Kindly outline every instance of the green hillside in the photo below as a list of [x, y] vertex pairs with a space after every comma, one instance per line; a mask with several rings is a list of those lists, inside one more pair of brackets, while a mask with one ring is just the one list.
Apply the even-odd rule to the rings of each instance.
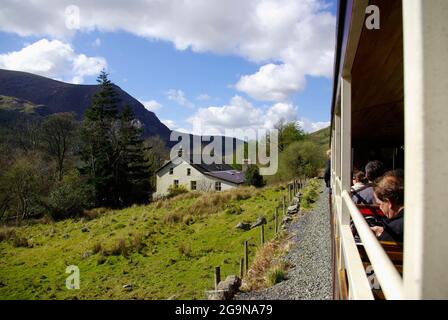
[[315, 142], [320, 146], [326, 148], [330, 147], [329, 146], [330, 132], [330, 127], [327, 127], [312, 133], [307, 136], [309, 139]]
[[[266, 239], [272, 239], [274, 226], [273, 217], [274, 210], [286, 189], [278, 187], [270, 187], [262, 189], [244, 188], [208, 194], [190, 193], [162, 202], [157, 202], [147, 206], [136, 206], [122, 210], [112, 211], [97, 209], [85, 214], [91, 218], [71, 219], [53, 223], [37, 223], [11, 229], [3, 227], [0, 231], [0, 299], [165, 299], [172, 297], [179, 299], [203, 299], [205, 290], [213, 288], [213, 271], [215, 266], [220, 266], [224, 277], [230, 274], [238, 274], [240, 259], [243, 255], [243, 242], [250, 239], [250, 256], [254, 257], [256, 246], [260, 245], [260, 228], [244, 231], [235, 228], [237, 223], [243, 221], [252, 222], [262, 215], [267, 218]], [[80, 268], [80, 290], [68, 290], [65, 285], [66, 269], [71, 264]]]
[[8, 96], [0, 95], [0, 110], [9, 111], [15, 111], [22, 112], [28, 114], [35, 113], [38, 108], [42, 108], [44, 106], [38, 105], [37, 105], [29, 101], [13, 97]]

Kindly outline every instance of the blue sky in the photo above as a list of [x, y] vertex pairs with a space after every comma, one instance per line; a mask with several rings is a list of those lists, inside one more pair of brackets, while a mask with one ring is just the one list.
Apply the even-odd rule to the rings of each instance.
[[[93, 5], [86, 1], [57, 2], [62, 13], [73, 2], [79, 10], [80, 23], [74, 30], [65, 28], [60, 17], [54, 15], [54, 4], [28, 12], [14, 3], [7, 3], [3, 9], [11, 18], [0, 23], [0, 68], [28, 71], [68, 82], [93, 84], [99, 69], [106, 66], [112, 80], [123, 89], [141, 101], [172, 129], [194, 131], [193, 125], [199, 121], [212, 129], [271, 127], [278, 120], [297, 121], [309, 132], [327, 125], [329, 120], [332, 86], [331, 78], [334, 42], [335, 2], [312, 0], [303, 1], [291, 0], [251, 0], [241, 6], [238, 1], [216, 2], [215, 6], [224, 6], [212, 12], [208, 3], [200, 0], [192, 8], [187, 2], [171, 7], [156, 7], [152, 1], [136, 1], [127, 18], [119, 4], [114, 4], [106, 16], [99, 4]], [[236, 9], [242, 9], [235, 17], [221, 17]], [[31, 13], [35, 16], [32, 22], [26, 15]]]

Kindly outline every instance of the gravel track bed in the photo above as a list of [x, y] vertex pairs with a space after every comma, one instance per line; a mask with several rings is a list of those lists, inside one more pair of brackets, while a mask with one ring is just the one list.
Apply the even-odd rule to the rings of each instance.
[[[283, 259], [288, 262], [293, 266], [287, 271], [287, 280], [277, 284], [270, 288], [251, 292], [238, 294], [234, 299], [241, 300], [304, 300], [320, 300], [332, 298], [331, 241], [330, 218], [327, 193], [323, 191], [320, 195], [319, 199], [311, 210], [299, 215], [298, 219], [290, 223], [285, 227], [288, 234], [288, 239], [294, 243], [288, 253]], [[324, 183], [322, 184], [322, 190], [324, 190]]]

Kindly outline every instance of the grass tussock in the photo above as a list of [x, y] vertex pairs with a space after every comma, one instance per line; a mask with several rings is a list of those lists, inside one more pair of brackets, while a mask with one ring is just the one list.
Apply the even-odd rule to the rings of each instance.
[[128, 255], [128, 247], [126, 246], [126, 242], [125, 239], [121, 238], [119, 238], [115, 244], [109, 252], [110, 255], [114, 255], [116, 256], [121, 255], [125, 257], [129, 256]]
[[28, 239], [17, 234], [15, 228], [11, 227], [1, 227], [0, 232], [0, 242], [5, 241], [7, 241], [11, 243], [13, 247], [30, 247], [30, 242], [29, 244]]
[[243, 279], [241, 290], [244, 291], [249, 291], [267, 288], [285, 279], [288, 265], [281, 261], [281, 257], [288, 251], [289, 246], [288, 242], [284, 241], [284, 237], [283, 235], [273, 240], [268, 242], [257, 250], [255, 257], [247, 274]]
[[191, 257], [192, 253], [191, 245], [187, 243], [181, 243], [179, 246], [179, 253], [184, 256], [187, 257]]
[[89, 210], [84, 210], [81, 215], [81, 218], [83, 218], [87, 220], [90, 220], [95, 219], [103, 215], [109, 211], [107, 208], [101, 207], [100, 208], [96, 208]]
[[16, 228], [10, 227], [1, 227], [0, 232], [0, 242], [5, 241], [7, 241], [11, 239], [16, 236], [15, 229]]
[[267, 273], [265, 277], [266, 284], [269, 286], [272, 286], [276, 284], [281, 282], [286, 279], [286, 273], [287, 267], [285, 263], [278, 263], [270, 268]]
[[195, 222], [195, 217], [205, 217], [222, 211], [225, 209], [231, 208], [229, 213], [234, 214], [241, 214], [242, 210], [236, 206], [232, 205], [232, 202], [245, 200], [258, 195], [260, 191], [252, 187], [243, 187], [235, 189], [217, 192], [200, 193], [198, 192], [191, 192], [166, 200], [164, 204], [160, 204], [160, 200], [155, 204], [156, 208], [161, 207], [170, 208], [170, 204], [172, 201], [187, 200], [194, 199], [190, 206], [178, 208], [176, 210], [165, 215], [163, 219], [164, 223], [172, 224], [182, 222], [189, 225]]

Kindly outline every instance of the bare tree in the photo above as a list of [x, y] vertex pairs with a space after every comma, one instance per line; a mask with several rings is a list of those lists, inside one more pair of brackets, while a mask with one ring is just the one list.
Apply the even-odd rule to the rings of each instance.
[[57, 164], [58, 179], [62, 180], [64, 169], [64, 164], [70, 151], [73, 146], [76, 134], [77, 125], [74, 113], [59, 113], [48, 116], [43, 122], [41, 131], [42, 140], [49, 155], [55, 159]]

